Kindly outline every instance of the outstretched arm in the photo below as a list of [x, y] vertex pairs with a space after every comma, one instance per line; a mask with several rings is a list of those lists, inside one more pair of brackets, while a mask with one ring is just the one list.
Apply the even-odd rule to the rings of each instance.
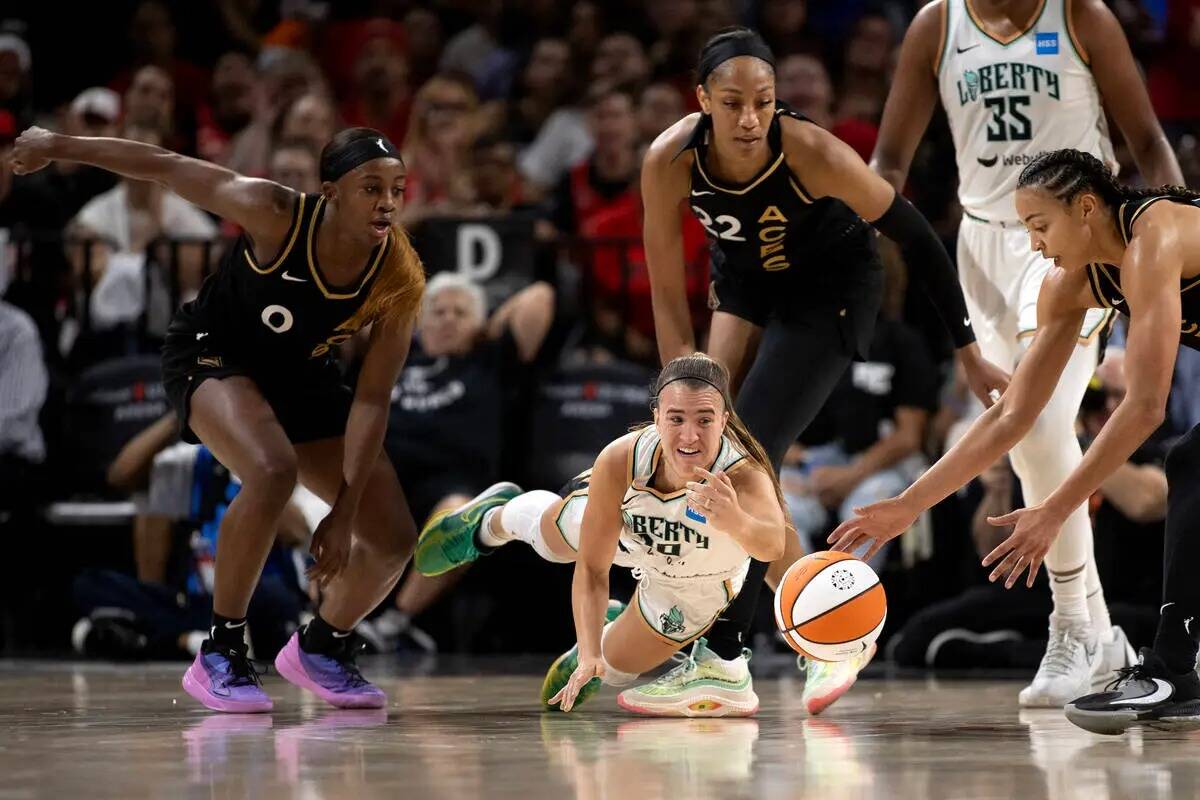
[[785, 149], [791, 166], [815, 196], [837, 198], [899, 245], [909, 268], [919, 279], [938, 312], [959, 353], [972, 389], [985, 405], [991, 405], [993, 391], [1002, 394], [1008, 383], [1008, 375], [982, 358], [975, 339], [955, 267], [928, 221], [886, 181], [868, 168], [855, 151], [828, 132], [814, 125], [797, 122], [785, 129]]
[[1130, 317], [1125, 363], [1128, 391], [1074, 470], [1043, 503], [991, 520], [996, 525], [1016, 525], [1014, 533], [983, 560], [985, 566], [999, 562], [991, 575], [992, 581], [1007, 575], [1006, 586], [1011, 586], [1028, 565], [1030, 586], [1037, 569], [1067, 517], [1097, 490], [1105, 480], [1127, 462], [1132, 453], [1160, 426], [1164, 418], [1179, 344], [1181, 249], [1170, 217], [1176, 210], [1163, 203], [1149, 209], [1136, 224], [1134, 238], [1127, 249], [1120, 273]]
[[157, 182], [194, 204], [239, 225], [268, 252], [274, 252], [282, 241], [290, 225], [296, 193], [272, 181], [249, 178], [215, 164], [181, 155], [157, 146], [118, 138], [67, 136], [35, 127], [24, 131], [16, 141], [11, 158], [16, 174], [29, 174], [56, 160], [89, 164], [132, 179]]
[[626, 466], [631, 438], [626, 436], [610, 444], [601, 452], [594, 465], [589, 484], [588, 498], [582, 522], [579, 553], [575, 565], [572, 589], [572, 603], [578, 646], [578, 666], [565, 687], [549, 701], [552, 705], [558, 703], [563, 711], [570, 711], [579, 692], [591, 679], [603, 676], [605, 670], [601, 647], [601, 638], [608, 597], [609, 577], [622, 527], [621, 504], [626, 484]]
[[1057, 270], [1046, 277], [1039, 297], [1038, 334], [1015, 372], [1011, 386], [998, 402], [977, 419], [963, 438], [917, 481], [898, 497], [855, 510], [856, 516], [840, 525], [827, 540], [839, 550], [852, 551], [864, 543], [870, 543], [867, 557], [878, 551], [886, 542], [907, 530], [919, 514], [980, 474], [1025, 436], [1048, 401], [1075, 346], [1085, 310], [1072, 300], [1080, 276], [1069, 276]]
[[682, 158], [674, 160], [679, 138], [671, 133], [679, 128], [679, 123], [659, 137], [648, 150], [644, 160], [641, 176], [641, 187], [644, 210], [644, 239], [645, 255], [650, 278], [653, 315], [660, 359], [664, 365], [672, 359], [695, 352], [695, 342], [687, 296], [680, 203], [687, 196], [690, 177]]

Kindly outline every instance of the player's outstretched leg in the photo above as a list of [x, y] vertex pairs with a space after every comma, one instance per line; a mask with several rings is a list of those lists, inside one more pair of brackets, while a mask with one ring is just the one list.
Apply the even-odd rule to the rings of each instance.
[[522, 493], [520, 487], [513, 483], [501, 482], [489, 487], [460, 508], [434, 516], [423, 529], [419, 537], [414, 557], [414, 566], [423, 574], [431, 576], [442, 574], [479, 558], [482, 553], [478, 536], [486, 512], [515, 498]]

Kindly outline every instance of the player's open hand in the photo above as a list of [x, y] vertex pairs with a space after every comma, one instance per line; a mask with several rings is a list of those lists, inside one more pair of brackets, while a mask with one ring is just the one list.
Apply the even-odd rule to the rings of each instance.
[[988, 517], [988, 522], [996, 527], [1015, 526], [1012, 534], [983, 559], [982, 564], [986, 567], [998, 562], [988, 578], [992, 583], [1004, 576], [1006, 588], [1012, 588], [1027, 568], [1026, 586], [1032, 587], [1041, 564], [1057, 536], [1066, 517], [1056, 510], [1040, 505], [1016, 510], [1008, 514], [996, 517]]
[[827, 540], [832, 550], [852, 553], [865, 544], [870, 544], [862, 559], [867, 560], [880, 551], [887, 542], [908, 530], [919, 515], [921, 509], [915, 509], [899, 496], [854, 509], [855, 515], [838, 526]]
[[54, 157], [53, 153], [55, 140], [58, 135], [42, 128], [34, 126], [27, 129], [16, 139], [10, 159], [15, 174], [20, 175], [28, 174], [41, 169], [50, 163]]
[[550, 706], [558, 705], [561, 711], [568, 712], [572, 709], [576, 699], [584, 687], [594, 678], [602, 678], [605, 672], [604, 661], [598, 658], [585, 659], [581, 658], [578, 665], [565, 686], [558, 691], [549, 701]]
[[723, 471], [713, 473], [696, 466], [694, 474], [706, 482], [691, 481], [686, 484], [688, 506], [707, 520], [707, 524], [721, 530], [732, 530], [742, 523], [744, 515], [739, 503], [736, 491], [729, 476]]
[[351, 550], [351, 540], [352, 516], [335, 504], [333, 508], [320, 523], [313, 535], [310, 552], [317, 561], [306, 571], [309, 579], [323, 587], [339, 575], [348, 563]]
[[979, 352], [977, 344], [973, 343], [960, 351], [960, 358], [968, 384], [972, 391], [986, 407], [992, 406], [1006, 390], [1012, 377], [1005, 371], [983, 357]]

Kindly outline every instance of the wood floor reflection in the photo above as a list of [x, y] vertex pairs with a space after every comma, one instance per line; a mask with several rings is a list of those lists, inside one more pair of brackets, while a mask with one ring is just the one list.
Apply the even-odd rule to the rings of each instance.
[[[0, 664], [0, 797], [165, 797], [492, 798], [606, 800], [773, 798], [1046, 798], [1050, 800], [1200, 797], [1200, 736], [1153, 733], [1111, 739], [1072, 728], [1058, 711], [1020, 712], [1014, 703], [1020, 684], [1014, 682], [865, 680], [825, 716], [809, 719], [799, 705], [800, 682], [790, 677], [757, 680], [763, 710], [753, 720], [653, 720], [633, 717], [617, 709], [610, 689], [572, 715], [542, 714], [536, 706], [539, 677], [387, 677], [378, 681], [391, 695], [386, 711], [334, 711], [271, 676], [266, 683], [277, 710], [268, 715], [218, 715], [199, 709], [178, 687], [183, 665], [115, 666], [9, 662]], [[374, 678], [387, 670], [368, 668]]]

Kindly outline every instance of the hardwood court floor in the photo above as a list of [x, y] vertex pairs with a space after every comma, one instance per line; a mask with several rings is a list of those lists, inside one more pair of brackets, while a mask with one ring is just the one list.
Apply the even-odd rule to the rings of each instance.
[[388, 662], [366, 662], [366, 672], [390, 693], [389, 707], [381, 712], [333, 711], [272, 675], [265, 680], [277, 709], [268, 715], [218, 715], [201, 709], [178, 687], [184, 664], [124, 666], [0, 661], [0, 798], [148, 797], [515, 798], [522, 800], [670, 800], [753, 798], [1032, 798], [1104, 800], [1200, 797], [1200, 736], [1151, 733], [1104, 738], [1077, 730], [1056, 711], [1018, 712], [1015, 681], [866, 679], [822, 718], [807, 718], [799, 704], [801, 682], [791, 675], [756, 680], [763, 710], [752, 720], [656, 720], [630, 716], [617, 708], [610, 688], [572, 715], [542, 714], [535, 705], [541, 679], [535, 675], [402, 677]]

